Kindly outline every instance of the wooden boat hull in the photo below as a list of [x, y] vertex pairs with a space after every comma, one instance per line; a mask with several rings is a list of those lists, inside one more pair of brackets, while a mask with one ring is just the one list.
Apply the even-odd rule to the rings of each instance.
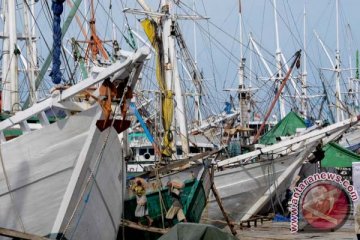
[[[282, 173], [290, 166], [293, 161], [293, 157], [289, 156], [270, 161], [254, 163], [227, 169], [221, 171], [215, 172], [214, 183], [222, 199], [223, 206], [233, 221], [240, 221], [241, 219], [259, 198], [262, 197], [269, 188]], [[203, 213], [204, 222], [219, 225], [220, 221], [224, 221], [222, 213], [213, 195], [210, 193], [209, 201], [207, 206]], [[286, 187], [277, 189], [276, 192], [282, 194], [286, 189]], [[292, 175], [291, 175], [287, 181], [289, 187]], [[222, 222], [220, 225], [224, 225]]]
[[63, 233], [66, 239], [115, 239], [117, 234], [122, 210], [121, 198], [122, 194], [122, 154], [121, 145], [115, 130], [111, 127], [100, 133], [95, 124], [101, 115], [101, 109], [95, 106], [83, 112], [58, 121], [39, 130], [22, 135], [12, 140], [1, 144], [0, 189], [0, 226], [39, 235], [55, 237], [59, 233]]
[[[193, 178], [188, 178], [185, 182], [184, 180], [185, 186], [181, 194], [181, 199], [183, 206], [183, 210], [188, 222], [199, 222], [201, 218], [202, 212], [206, 205], [207, 199], [209, 195], [211, 187], [211, 181], [209, 167], [200, 165], [200, 172], [197, 165], [194, 170], [191, 168], [187, 170], [171, 176], [172, 179], [180, 179], [183, 181], [184, 176], [191, 176], [191, 174], [198, 171], [197, 177]], [[165, 217], [167, 210], [171, 207], [172, 203], [171, 197], [168, 192], [168, 188], [166, 187], [159, 191], [150, 191], [147, 195], [147, 204], [149, 211], [149, 216], [154, 220], [153, 227], [162, 228], [162, 215]], [[156, 239], [162, 234], [156, 233], [151, 233], [144, 231], [126, 228], [125, 233], [125, 240], [127, 235], [133, 239]], [[136, 200], [134, 195], [124, 202], [124, 218], [133, 222], [138, 222], [134, 215], [136, 206]], [[170, 222], [165, 220], [164, 225], [166, 227], [170, 227], [178, 221], [176, 220]], [[160, 206], [161, 201], [159, 196], [161, 193], [164, 208]], [[163, 179], [170, 179], [169, 175]], [[119, 236], [121, 240], [121, 234], [119, 231]]]

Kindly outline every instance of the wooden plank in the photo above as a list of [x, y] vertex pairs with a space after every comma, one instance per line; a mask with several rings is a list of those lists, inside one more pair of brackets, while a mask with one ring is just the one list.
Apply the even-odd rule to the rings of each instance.
[[8, 229], [0, 227], [0, 236], [10, 237], [13, 238], [29, 240], [49, 240], [49, 238], [47, 238], [43, 237], [28, 233], [26, 233], [11, 229]]
[[164, 228], [150, 227], [144, 225], [140, 225], [134, 222], [127, 220], [123, 219], [120, 224], [120, 226], [124, 226], [135, 229], [144, 231], [158, 233], [163, 234], [167, 233], [170, 229], [168, 228], [162, 229]]

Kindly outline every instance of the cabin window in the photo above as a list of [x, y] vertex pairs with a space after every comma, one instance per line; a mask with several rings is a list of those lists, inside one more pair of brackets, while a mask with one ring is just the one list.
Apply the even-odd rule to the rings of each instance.
[[180, 148], [176, 148], [176, 154], [178, 155], [182, 155], [182, 149]]
[[154, 155], [154, 149], [148, 149], [148, 152], [151, 154], [149, 155]]
[[200, 153], [200, 149], [196, 147], [190, 147], [190, 153]]
[[147, 149], [140, 148], [139, 151], [139, 155], [144, 155], [147, 151]]

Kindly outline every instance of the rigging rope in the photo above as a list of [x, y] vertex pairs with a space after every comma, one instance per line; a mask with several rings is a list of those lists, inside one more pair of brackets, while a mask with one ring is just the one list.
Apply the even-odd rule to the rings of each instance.
[[60, 70], [61, 63], [60, 59], [61, 51], [61, 40], [62, 36], [60, 22], [61, 24], [61, 15], [63, 11], [63, 4], [66, 0], [52, 0], [52, 9], [54, 17], [53, 20], [53, 66], [51, 74], [52, 80], [54, 84], [58, 84], [60, 83], [62, 78], [62, 74]]

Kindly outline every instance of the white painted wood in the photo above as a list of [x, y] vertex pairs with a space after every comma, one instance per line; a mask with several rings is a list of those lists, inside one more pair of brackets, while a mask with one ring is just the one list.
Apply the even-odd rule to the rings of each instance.
[[[60, 232], [60, 227], [61, 225], [67, 210], [70, 203], [71, 197], [73, 195], [77, 182], [77, 181], [80, 176], [81, 171], [86, 171], [86, 166], [84, 170], [83, 168], [85, 163], [86, 157], [86, 156], [91, 149], [90, 148], [92, 142], [96, 131], [96, 127], [93, 127], [96, 123], [96, 119], [94, 117], [92, 120], [92, 126], [89, 130], [89, 134], [86, 139], [77, 159], [76, 165], [74, 167], [73, 173], [70, 180], [68, 185], [64, 194], [63, 200], [61, 203], [61, 205], [57, 214], [56, 219], [51, 231], [52, 233], [56, 233]], [[101, 113], [102, 112], [98, 111], [94, 114], [97, 116], [97, 120], [101, 115]]]
[[1, 130], [0, 135], [0, 142], [5, 142], [6, 140], [3, 132]]
[[87, 102], [76, 102], [69, 100], [64, 100], [66, 101], [59, 102], [55, 102], [53, 105], [53, 106], [58, 108], [63, 109], [70, 111], [83, 111], [90, 107], [88, 106], [91, 105]]
[[8, 20], [9, 27], [8, 29], [9, 33], [9, 44], [10, 68], [6, 68], [3, 70], [8, 69], [9, 75], [10, 75], [9, 79], [10, 83], [10, 96], [11, 101], [10, 104], [10, 109], [4, 109], [4, 111], [8, 111], [13, 112], [20, 110], [19, 94], [18, 71], [18, 56], [15, 52], [17, 45], [16, 19], [16, 1], [8, 1], [8, 15], [9, 21]]
[[17, 113], [13, 116], [1, 122], [0, 123], [0, 132], [7, 128], [11, 126], [27, 119], [53, 106], [54, 104], [59, 103], [71, 97], [95, 84], [100, 82], [116, 73], [118, 78], [124, 79], [131, 73], [134, 66], [138, 66], [146, 57], [149, 52], [149, 48], [141, 48], [134, 55], [123, 62], [119, 62], [115, 63], [107, 68], [103, 71], [98, 74], [96, 78], [90, 78], [86, 79], [71, 87], [65, 90], [61, 93], [58, 91], [54, 92], [51, 97], [39, 103], [35, 104], [31, 107], [23, 111]]
[[45, 126], [50, 124], [48, 119], [44, 111], [41, 111], [37, 116], [42, 126]]
[[[67, 238], [74, 234], [73, 239], [115, 239], [121, 215], [121, 182], [123, 177], [119, 177], [122, 164], [121, 146], [116, 132], [113, 128], [109, 128], [110, 134], [105, 147], [105, 151], [98, 166], [95, 165], [108, 133], [105, 129], [101, 134], [94, 124], [101, 113], [101, 109], [95, 105], [94, 107], [82, 113], [59, 121], [46, 127], [14, 139], [1, 145], [1, 158], [4, 163], [6, 173], [8, 177], [8, 182], [6, 181], [3, 168], [0, 168], [0, 225], [6, 227], [23, 231], [19, 222], [19, 216], [27, 232], [42, 235], [63, 231], [70, 217], [79, 198], [81, 203], [79, 209], [85, 206], [85, 199], [91, 191], [84, 211], [77, 211], [67, 231]], [[86, 186], [89, 173], [97, 169], [96, 181]], [[58, 231], [53, 231], [53, 226], [56, 221], [60, 222]], [[85, 194], [80, 196], [84, 188]]]
[[52, 98], [49, 98], [45, 100], [32, 106], [32, 107], [20, 112], [18, 112], [13, 116], [9, 118], [4, 120], [5, 121], [0, 122], [0, 131], [2, 131], [11, 126], [19, 123], [44, 110], [48, 109], [51, 104], [53, 100]]
[[296, 158], [296, 159], [291, 161], [292, 163], [276, 180], [266, 192], [258, 199], [253, 199], [256, 200], [251, 207], [245, 214], [241, 219], [241, 221], [245, 221], [247, 220], [259, 212], [276, 192], [280, 189], [285, 189], [287, 188], [289, 184], [289, 180], [293, 175], [296, 169], [300, 167], [300, 166], [306, 158], [313, 150], [316, 145], [317, 144], [312, 144], [310, 145], [305, 147], [305, 148]]
[[[101, 107], [96, 103], [88, 109], [49, 125], [42, 119], [45, 124], [41, 129], [29, 132], [11, 140], [0, 144], [0, 226], [40, 235], [55, 234], [63, 231], [67, 239], [116, 239], [117, 233], [122, 211], [122, 181], [124, 176], [119, 175], [122, 171], [122, 146], [115, 130], [112, 126], [100, 133], [95, 124], [102, 114]], [[20, 125], [33, 115], [39, 115], [46, 118], [43, 111], [59, 103], [62, 104], [77, 93], [117, 72], [117, 79], [127, 78], [131, 75], [129, 81], [135, 85], [138, 77], [138, 71], [142, 66], [142, 62], [146, 57], [146, 51], [142, 50], [123, 63], [114, 64], [98, 74], [96, 78], [71, 87], [29, 108], [0, 123], [0, 132], [10, 126]]]
[[[94, 117], [92, 109], [88, 111], [72, 117], [68, 119], [63, 119], [49, 126], [14, 139], [0, 145], [1, 149], [1, 159], [4, 163], [5, 170], [8, 177], [8, 183], [5, 179], [2, 166], [0, 172], [0, 225], [9, 227], [14, 229], [21, 230], [17, 214], [13, 214], [14, 221], [9, 220], [9, 212], [18, 212], [27, 232], [43, 235], [50, 233], [55, 217], [72, 172], [72, 170], [84, 143]], [[10, 199], [10, 191], [12, 191], [13, 202], [12, 206], [4, 200]]]
[[29, 124], [25, 121], [23, 121], [19, 123], [21, 129], [23, 133], [27, 133], [31, 131], [30, 128]]
[[[320, 131], [325, 129], [315, 129], [311, 132], [307, 132], [299, 137], [309, 136], [301, 141], [294, 142], [290, 147], [282, 146], [278, 144], [263, 148], [261, 154], [255, 153], [260, 150], [254, 151], [252, 156], [263, 157], [270, 156], [272, 160], [266, 160], [263, 162], [252, 163], [247, 165], [237, 165], [227, 169], [215, 173], [214, 182], [222, 197], [223, 205], [230, 215], [235, 220], [246, 220], [263, 208], [270, 198], [276, 193], [283, 193], [290, 184], [290, 180], [297, 167], [302, 163], [319, 142], [325, 144], [333, 140], [344, 132], [348, 126], [343, 124], [337, 124], [327, 127], [325, 133], [333, 133], [329, 135], [325, 134], [320, 138], [317, 137], [319, 133], [313, 134], [314, 131]], [[215, 219], [222, 214], [212, 198], [210, 198], [207, 215], [211, 219]], [[347, 124], [351, 123], [350, 119]]]
[[[289, 156], [276, 158], [275, 160], [268, 160], [265, 162], [252, 163], [215, 172], [214, 182], [216, 187], [217, 188], [222, 199], [222, 203], [225, 209], [231, 218], [231, 219], [236, 221], [240, 220], [251, 207], [257, 199], [261, 198], [266, 191], [276, 179], [279, 176], [290, 166], [293, 160], [298, 154], [298, 153]], [[222, 214], [218, 205], [214, 197], [210, 194], [208, 205], [204, 211], [203, 217], [218, 221]], [[209, 222], [215, 224], [217, 222]]]
[[2, 94], [2, 110], [5, 111], [10, 111], [11, 109], [11, 98], [10, 91], [6, 91], [6, 89], [10, 89], [10, 75], [8, 71], [5, 71], [5, 69], [9, 69], [10, 60], [10, 56], [9, 45], [10, 45], [9, 38], [9, 25], [8, 20], [9, 22], [8, 13], [8, 1], [4, 1], [2, 2], [3, 26], [3, 33], [1, 33], [1, 36], [4, 36], [2, 50], [3, 54], [2, 59], [2, 70], [1, 74], [2, 74], [1, 78], [2, 82], [2, 88], [3, 90], [1, 94]]
[[[104, 150], [105, 154], [101, 158], [98, 167], [94, 167], [97, 160], [105, 139], [109, 133], [105, 131], [101, 133], [97, 130], [96, 136], [91, 147], [94, 151], [88, 153], [87, 160], [89, 164], [83, 176], [86, 181], [78, 181], [78, 186], [82, 186], [80, 191], [74, 191], [72, 199], [80, 200], [80, 204], [73, 220], [70, 224], [70, 228], [65, 235], [68, 239], [107, 239], [112, 240], [116, 238], [122, 211], [122, 176], [119, 176], [121, 169], [122, 163], [121, 146], [117, 134], [113, 128], [109, 128], [110, 132], [109, 138]], [[72, 204], [71, 204], [64, 219], [62, 229], [66, 226], [67, 222], [74, 210], [70, 211]], [[91, 179], [90, 183], [86, 185], [91, 170], [92, 170], [96, 180]], [[83, 189], [85, 189], [85, 194], [81, 196]]]
[[298, 149], [297, 148], [296, 144], [298, 144], [302, 141], [306, 141], [309, 143], [316, 141], [334, 133], [342, 131], [359, 121], [358, 117], [353, 117], [338, 123], [333, 124], [323, 128], [324, 129], [315, 130], [311, 132], [298, 136], [293, 137], [293, 138], [286, 141], [277, 143], [273, 145], [241, 155], [231, 158], [222, 161], [217, 163], [218, 167], [223, 166], [239, 162], [243, 162], [247, 160], [251, 159], [261, 154], [275, 152], [279, 153], [279, 149], [280, 149], [294, 145], [294, 149]]
[[203, 120], [201, 125], [192, 129], [192, 130], [188, 133], [193, 134], [197, 132], [202, 132], [212, 127], [217, 127], [220, 122], [230, 120], [239, 116], [240, 112], [238, 112], [238, 111], [234, 113], [221, 115], [222, 116], [211, 117], [208, 119]]

